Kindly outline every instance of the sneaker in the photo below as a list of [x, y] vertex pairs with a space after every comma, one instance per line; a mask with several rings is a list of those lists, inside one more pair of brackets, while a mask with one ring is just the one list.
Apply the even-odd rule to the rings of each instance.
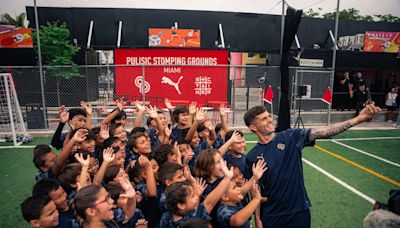
[[393, 121], [391, 120], [386, 121], [390, 123]]

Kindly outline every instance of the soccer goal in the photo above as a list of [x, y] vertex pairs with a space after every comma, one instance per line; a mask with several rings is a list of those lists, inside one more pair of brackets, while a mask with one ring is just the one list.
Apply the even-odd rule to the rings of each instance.
[[14, 82], [10, 73], [0, 73], [0, 133], [2, 137], [5, 141], [12, 142], [15, 147], [21, 145], [22, 143], [31, 141], [32, 138], [28, 135], [23, 118], [17, 95], [15, 88]]

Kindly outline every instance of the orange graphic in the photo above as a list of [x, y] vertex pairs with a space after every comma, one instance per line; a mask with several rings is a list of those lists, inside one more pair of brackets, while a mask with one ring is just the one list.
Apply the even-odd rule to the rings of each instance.
[[179, 47], [183, 48], [187, 47], [194, 48], [200, 48], [200, 30], [196, 29], [173, 29], [153, 28], [149, 28], [149, 47]]
[[29, 28], [16, 28], [16, 29], [2, 33], [0, 33], [0, 48], [31, 48], [33, 47], [32, 32]]

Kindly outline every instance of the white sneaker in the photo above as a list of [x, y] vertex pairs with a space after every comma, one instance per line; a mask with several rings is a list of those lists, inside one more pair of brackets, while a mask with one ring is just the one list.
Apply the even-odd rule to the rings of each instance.
[[391, 120], [386, 121], [390, 123], [393, 121]]

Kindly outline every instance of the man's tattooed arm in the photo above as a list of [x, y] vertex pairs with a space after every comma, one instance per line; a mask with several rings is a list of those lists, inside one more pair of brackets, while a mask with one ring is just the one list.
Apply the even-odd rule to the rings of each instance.
[[310, 141], [313, 141], [317, 139], [324, 139], [338, 134], [345, 131], [353, 126], [355, 126], [357, 124], [354, 118], [350, 120], [338, 123], [333, 124], [325, 127], [319, 128], [311, 129], [310, 137]]

